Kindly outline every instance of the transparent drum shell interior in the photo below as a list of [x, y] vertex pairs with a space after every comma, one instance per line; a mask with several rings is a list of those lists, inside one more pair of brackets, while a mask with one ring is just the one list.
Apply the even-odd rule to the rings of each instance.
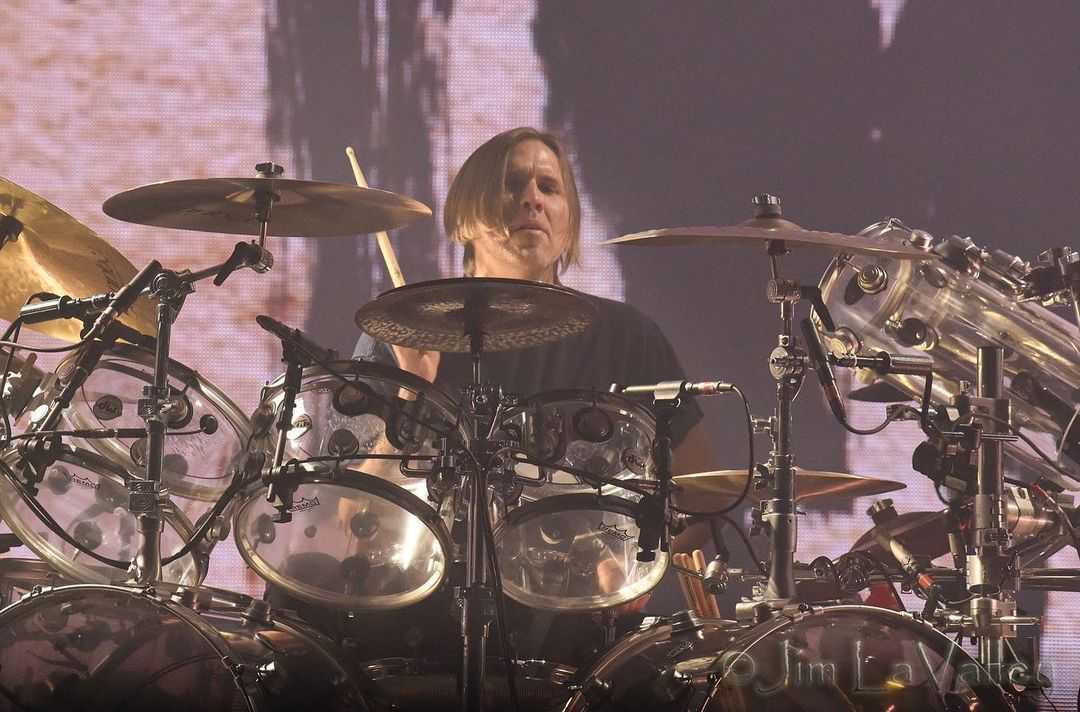
[[[453, 497], [445, 498], [437, 511], [427, 499], [426, 479], [402, 475], [398, 460], [343, 459], [337, 469], [311, 460], [366, 454], [425, 456], [436, 454], [440, 437], [463, 438], [455, 402], [432, 384], [400, 369], [368, 362], [339, 361], [330, 363], [333, 373], [318, 365], [305, 368], [285, 446], [285, 460], [304, 462], [309, 474], [295, 491], [291, 523], [275, 524], [271, 520], [277, 512], [265, 501], [265, 488], [254, 487], [234, 515], [234, 536], [242, 556], [267, 581], [304, 600], [346, 609], [392, 609], [418, 602], [434, 591], [444, 579], [451, 550], [448, 529], [453, 519]], [[255, 442], [272, 456], [277, 433], [274, 427], [284, 399], [284, 374], [265, 388], [256, 421], [266, 425]], [[410, 462], [410, 467], [429, 469], [428, 463]]]
[[235, 512], [233, 526], [235, 542], [243, 558], [263, 579], [293, 595], [318, 604], [352, 610], [393, 609], [419, 602], [435, 591], [445, 578], [452, 549], [447, 528], [454, 518], [449, 497], [439, 514], [421, 498], [427, 489], [423, 479], [405, 488], [374, 476], [344, 470], [334, 476], [306, 475], [293, 494], [292, 522], [274, 523], [275, 510], [266, 500], [264, 487], [252, 488]]
[[340, 653], [330, 641], [298, 624], [279, 620], [249, 619], [236, 611], [212, 609], [199, 614], [183, 605], [132, 589], [106, 586], [80, 585], [44, 590], [0, 611], [0, 684], [12, 709], [81, 711], [102, 710], [153, 710], [157, 712], [220, 712], [313, 709], [337, 711], [368, 709]]
[[[1049, 413], [1028, 400], [1012, 386], [1012, 380], [1022, 373], [1037, 377], [1037, 381], [1068, 403], [1075, 402], [1075, 388], [1080, 385], [1080, 353], [1075, 326], [1036, 302], [1019, 302], [989, 283], [938, 260], [928, 261], [893, 260], [880, 257], [844, 255], [833, 260], [819, 284], [838, 332], [822, 334], [827, 346], [836, 354], [884, 350], [893, 353], [930, 356], [934, 361], [933, 402], [946, 405], [959, 393], [961, 379], [975, 385], [977, 348], [982, 345], [998, 345], [1005, 348], [1005, 382], [1012, 405], [1014, 422], [1052, 455], [1058, 451], [1062, 434], [1068, 423], [1054, 422]], [[860, 234], [876, 237], [886, 242], [905, 242], [913, 232], [892, 218], [866, 228]], [[1021, 443], [1005, 443], [1007, 456], [1057, 480], [1061, 480]], [[858, 273], [875, 264], [887, 273], [887, 283], [878, 293], [867, 293], [858, 286]], [[924, 389], [923, 377], [889, 374], [881, 378], [918, 400]], [[1057, 464], [1079, 475], [1080, 467], [1059, 453]]]
[[657, 550], [654, 562], [637, 562], [639, 528], [634, 519], [634, 507], [641, 495], [610, 484], [599, 487], [572, 473], [574, 469], [616, 480], [655, 480], [651, 472], [651, 450], [656, 424], [648, 410], [623, 398], [602, 392], [571, 390], [538, 394], [502, 420], [502, 432], [520, 440], [530, 459], [545, 463], [544, 467], [517, 462], [512, 498], [495, 489], [495, 541], [505, 593], [524, 605], [552, 610], [594, 610], [619, 605], [645, 594], [660, 582], [668, 565], [668, 555]]
[[[167, 437], [163, 462], [162, 482], [172, 495], [202, 501], [215, 501], [229, 485], [229, 463], [246, 445], [250, 432], [249, 420], [226, 395], [196, 372], [177, 362], [170, 361], [168, 381], [171, 397], [177, 405], [167, 420], [169, 431], [191, 431], [199, 429], [201, 416], [212, 415], [218, 420], [217, 432]], [[153, 383], [154, 354], [136, 347], [120, 343], [109, 350], [80, 389], [64, 414], [64, 420], [72, 429], [113, 428], [142, 428], [146, 423], [138, 414], [137, 402], [144, 397], [143, 388]], [[145, 470], [146, 439], [93, 439], [77, 441], [135, 473]], [[78, 356], [74, 355], [59, 363], [55, 388], [60, 388]], [[53, 393], [37, 399], [36, 417], [43, 416]]]
[[[136, 554], [139, 543], [136, 518], [128, 511], [126, 475], [116, 464], [93, 452], [65, 447], [58, 460], [46, 468], [44, 478], [38, 485], [36, 501], [68, 534], [95, 553], [111, 559], [130, 561]], [[20, 467], [20, 457], [13, 451], [8, 451], [0, 464], [0, 514], [23, 543], [62, 574], [77, 582], [110, 583], [127, 579], [127, 571], [99, 562], [62, 539], [47, 527], [27, 504], [25, 491], [16, 484], [16, 469]], [[163, 509], [162, 554], [167, 556], [179, 550], [191, 537], [194, 528], [182, 511], [168, 501]], [[163, 567], [162, 580], [196, 586], [206, 576], [205, 546]]]
[[594, 666], [584, 684], [564, 708], [564, 712], [698, 709], [704, 712], [813, 712], [829, 710], [949, 712], [956, 709], [1009, 710], [1013, 708], [987, 672], [950, 638], [905, 614], [867, 606], [834, 606], [792, 615], [782, 615], [748, 629], [729, 621], [702, 621], [701, 628], [674, 632], [671, 625], [659, 625], [625, 637]]

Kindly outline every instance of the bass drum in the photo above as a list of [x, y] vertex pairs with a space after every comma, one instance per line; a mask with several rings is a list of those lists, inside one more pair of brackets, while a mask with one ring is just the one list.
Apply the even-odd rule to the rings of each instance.
[[[139, 542], [137, 520], [128, 509], [127, 473], [114, 463], [93, 452], [63, 446], [54, 462], [45, 467], [41, 481], [36, 484], [37, 494], [32, 494], [26, 483], [22, 458], [14, 448], [0, 456], [0, 514], [14, 533], [26, 546], [70, 580], [86, 583], [110, 583], [124, 581], [128, 569], [106, 564], [89, 555], [87, 551], [118, 562], [130, 562], [135, 556]], [[162, 567], [162, 580], [189, 585], [198, 585], [206, 575], [210, 544], [203, 543], [188, 554]], [[185, 514], [169, 500], [162, 507], [163, 532], [161, 538], [162, 554], [167, 557], [182, 548], [194, 533], [194, 527]], [[46, 525], [43, 514], [49, 517], [80, 546], [75, 546]]]
[[624, 638], [598, 662], [562, 712], [754, 712], [818, 712], [822, 710], [857, 710], [861, 712], [951, 712], [955, 710], [1008, 711], [1014, 707], [985, 671], [953, 640], [906, 614], [865, 606], [835, 606], [779, 617], [749, 628], [730, 621], [699, 620], [679, 613], [671, 622], [654, 624]]
[[[1080, 476], [1080, 446], [1076, 445], [1076, 389], [1080, 384], [1080, 347], [1075, 337], [1075, 326], [1035, 302], [1020, 302], [1011, 278], [1001, 274], [1001, 258], [956, 237], [941, 241], [891, 218], [865, 228], [860, 235], [876, 238], [884, 245], [919, 246], [947, 258], [933, 261], [895, 260], [880, 256], [842, 255], [833, 260], [820, 282], [821, 291], [837, 330], [821, 335], [833, 353], [850, 354], [884, 351], [906, 355], [927, 355], [934, 359], [933, 401], [944, 405], [961, 392], [961, 381], [976, 383], [977, 346], [994, 344], [1004, 348], [1006, 385], [1015, 424], [1057, 456], [1058, 465]], [[1062, 478], [1020, 443], [1004, 443], [1008, 457], [1058, 482]], [[881, 377], [913, 399], [922, 398], [924, 377], [891, 374]]]
[[[511, 487], [494, 485], [494, 535], [504, 591], [515, 600], [527, 606], [556, 611], [586, 611], [613, 607], [642, 596], [658, 584], [668, 567], [668, 554], [657, 550], [653, 562], [638, 561], [638, 505], [642, 495], [631, 490], [637, 485], [656, 485], [651, 470], [651, 453], [656, 423], [649, 410], [622, 397], [596, 391], [570, 390], [541, 393], [501, 420], [501, 429], [509, 438], [519, 441], [532, 463], [516, 462]], [[629, 489], [589, 480], [590, 475], [627, 483]]]
[[[227, 597], [174, 595], [171, 599], [152, 591], [97, 585], [77, 585], [39, 591], [0, 611], [0, 710], [64, 710], [70, 712], [153, 710], [157, 712], [220, 712], [315, 709], [328, 711], [367, 710], [357, 678], [342, 661], [344, 657], [330, 640], [300, 624], [271, 616], [266, 604], [236, 595], [231, 604]], [[212, 603], [198, 613], [180, 600], [208, 600]]]
[[[166, 423], [170, 431], [197, 431], [213, 418], [217, 426], [214, 431], [167, 437], [163, 460], [162, 483], [172, 495], [207, 502], [216, 501], [230, 483], [229, 464], [246, 447], [250, 433], [250, 425], [245, 415], [225, 394], [195, 371], [171, 359], [168, 366], [169, 398], [173, 406], [167, 410]], [[153, 384], [154, 353], [128, 344], [116, 344], [107, 351], [63, 414], [63, 419], [73, 429], [116, 428], [142, 428], [146, 424], [138, 413], [137, 402], [144, 397], [143, 388]], [[139, 472], [146, 468], [146, 439], [92, 438], [81, 443], [130, 471]], [[24, 430], [34, 429], [47, 412], [50, 403], [69, 377], [80, 351], [58, 364], [55, 376], [43, 385], [24, 415]]]

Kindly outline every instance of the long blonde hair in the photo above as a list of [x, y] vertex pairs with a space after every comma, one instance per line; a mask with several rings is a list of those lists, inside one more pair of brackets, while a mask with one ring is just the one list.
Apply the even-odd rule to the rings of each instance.
[[569, 210], [569, 246], [556, 263], [556, 275], [563, 273], [570, 265], [579, 263], [581, 211], [577, 189], [567, 152], [561, 141], [553, 134], [528, 127], [519, 127], [498, 134], [483, 144], [470, 155], [455, 177], [449, 189], [444, 210], [444, 228], [449, 240], [465, 246], [463, 265], [465, 275], [472, 276], [475, 271], [475, 255], [471, 242], [482, 234], [485, 229], [501, 230], [509, 239], [509, 230], [503, 214], [503, 198], [510, 153], [517, 144], [532, 139], [541, 141], [553, 152], [559, 162], [564, 191]]

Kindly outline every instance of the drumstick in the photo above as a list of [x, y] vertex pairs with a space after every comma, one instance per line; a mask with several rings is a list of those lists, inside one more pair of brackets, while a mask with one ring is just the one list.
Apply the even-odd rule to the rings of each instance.
[[[688, 579], [688, 575], [681, 570], [677, 569], [677, 577], [685, 599], [688, 609], [693, 610], [696, 608], [694, 598], [689, 587]], [[677, 566], [682, 567], [681, 558], [680, 554], [674, 553], [672, 556], [673, 563]]]
[[[704, 588], [704, 583], [702, 582], [702, 589], [706, 604], [706, 612], [708, 616], [716, 618], [720, 617], [719, 607], [717, 602], [715, 596]], [[697, 548], [693, 553], [695, 568], [704, 576], [706, 567], [704, 552]]]
[[[691, 595], [690, 598], [693, 603], [692, 610], [699, 616], [704, 616], [704, 601], [698, 586], [696, 577], [690, 575], [686, 575], [686, 583]], [[678, 557], [676, 563], [689, 571], [694, 571], [692, 560], [689, 554], [681, 553], [675, 555]]]
[[[380, 250], [387, 267], [392, 284], [395, 288], [405, 285], [405, 280], [396, 257], [391, 241], [385, 231], [377, 231], [375, 235]], [[368, 186], [353, 147], [348, 146], [345, 151], [353, 171], [356, 184], [362, 188], [367, 188]]]
[[[700, 578], [696, 576], [691, 576], [689, 580], [697, 602], [698, 614], [702, 617], [709, 617], [708, 606], [703, 585]], [[698, 573], [695, 561], [692, 554], [682, 554], [687, 568]]]

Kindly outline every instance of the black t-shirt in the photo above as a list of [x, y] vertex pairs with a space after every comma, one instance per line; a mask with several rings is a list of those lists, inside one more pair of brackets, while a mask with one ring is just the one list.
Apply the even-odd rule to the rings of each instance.
[[[589, 389], [607, 392], [611, 384], [631, 385], [683, 379], [685, 374], [669, 342], [656, 323], [631, 306], [617, 301], [586, 295], [597, 307], [597, 318], [582, 334], [531, 348], [484, 354], [480, 365], [483, 382], [499, 384], [505, 391], [528, 397], [547, 391], [567, 389]], [[443, 353], [435, 382], [449, 394], [457, 398], [461, 387], [472, 381], [472, 362], [469, 354]], [[391, 347], [363, 333], [354, 350], [354, 358], [396, 365]], [[679, 408], [672, 425], [673, 441], [676, 446], [702, 415], [700, 408], [692, 399], [687, 399]]]

